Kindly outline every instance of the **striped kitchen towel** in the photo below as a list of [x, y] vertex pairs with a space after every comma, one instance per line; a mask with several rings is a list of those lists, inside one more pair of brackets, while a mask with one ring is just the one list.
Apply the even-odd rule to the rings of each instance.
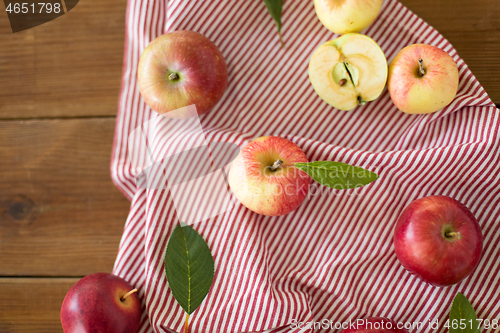
[[[214, 284], [206, 299], [190, 318], [190, 332], [339, 332], [334, 324], [371, 316], [384, 316], [403, 323], [424, 323], [419, 332], [445, 332], [444, 326], [453, 297], [460, 291], [470, 299], [480, 319], [500, 319], [500, 249], [497, 245], [500, 240], [500, 114], [484, 90], [449, 42], [435, 30], [395, 0], [386, 0], [378, 19], [364, 32], [380, 45], [389, 62], [402, 47], [415, 43], [432, 44], [448, 52], [458, 64], [460, 76], [459, 91], [453, 103], [441, 111], [428, 115], [409, 115], [396, 110], [386, 90], [378, 99], [350, 112], [339, 111], [329, 106], [316, 95], [308, 79], [308, 61], [313, 51], [321, 44], [336, 37], [319, 23], [311, 0], [285, 0], [282, 14], [284, 47], [280, 47], [275, 26], [262, 0], [128, 0], [123, 74], [111, 165], [112, 177], [116, 185], [132, 202], [113, 272], [138, 287], [144, 308], [140, 332], [179, 332], [183, 330], [184, 314], [168, 287], [163, 264], [168, 238], [179, 220], [170, 191], [160, 186], [145, 186], [140, 180], [150, 160], [142, 159], [152, 148], [133, 134], [145, 124], [160, 118], [143, 102], [137, 86], [137, 65], [142, 51], [154, 39], [164, 33], [176, 30], [193, 30], [202, 33], [216, 44], [226, 59], [229, 73], [229, 86], [222, 100], [211, 112], [199, 118], [205, 142], [229, 142], [242, 147], [251, 139], [265, 135], [275, 135], [287, 138], [302, 148], [309, 160], [333, 160], [364, 167], [380, 175], [380, 179], [366, 187], [344, 191], [321, 189], [313, 183], [310, 195], [296, 211], [281, 217], [261, 216], [236, 203], [230, 210], [193, 226], [208, 243], [215, 260]], [[474, 273], [459, 284], [446, 288], [433, 287], [410, 275], [398, 262], [392, 246], [393, 226], [405, 206], [419, 197], [437, 194], [450, 196], [465, 204], [477, 217], [484, 235], [484, 256]], [[170, 142], [155, 153], [179, 149], [193, 137], [188, 130], [168, 130], [161, 135]], [[439, 329], [429, 326], [437, 321]]]

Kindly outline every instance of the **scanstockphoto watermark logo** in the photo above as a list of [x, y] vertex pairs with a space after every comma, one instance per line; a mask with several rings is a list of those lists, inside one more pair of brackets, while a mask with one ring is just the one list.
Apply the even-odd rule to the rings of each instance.
[[[174, 111], [175, 118], [171, 116], [159, 115], [133, 130], [128, 138], [128, 159], [127, 163], [136, 179], [136, 184], [139, 188], [155, 191], [169, 191], [179, 222], [190, 225], [207, 220], [230, 210], [240, 203], [229, 187], [228, 176], [230, 165], [240, 152], [240, 146], [230, 142], [208, 142], [194, 104]], [[340, 178], [345, 186], [328, 188], [313, 181], [307, 187], [299, 180], [304, 177], [293, 173], [304, 173], [297, 168], [292, 168], [286, 176], [293, 181], [283, 184], [279, 182], [265, 191], [271, 196], [304, 196], [306, 191], [308, 197], [323, 195], [336, 195], [343, 192], [338, 190], [353, 189], [361, 179], [366, 177], [365, 171], [360, 172], [348, 171], [340, 167], [327, 170], [328, 176]], [[242, 175], [239, 199], [245, 198], [249, 191], [249, 183], [246, 170]], [[358, 188], [351, 190], [350, 195], [361, 194], [361, 182]]]
[[[329, 170], [310, 170], [308, 174], [313, 178], [332, 179], [341, 179], [342, 181], [331, 187], [325, 186], [313, 180], [308, 186], [304, 186], [300, 181], [301, 177], [298, 173], [304, 173], [300, 169], [294, 168], [288, 170], [287, 179], [290, 180], [286, 183], [281, 183], [271, 188], [268, 193], [274, 196], [287, 195], [285, 196], [303, 195], [307, 192], [307, 200], [317, 196], [326, 195], [345, 195], [345, 190], [350, 190], [349, 195], [363, 195], [364, 178], [366, 180], [369, 170], [356, 171], [352, 168], [333, 167]], [[272, 166], [268, 166], [265, 170], [269, 170]]]
[[395, 322], [382, 317], [374, 319], [360, 319], [343, 322], [334, 321], [329, 319], [324, 319], [316, 321], [301, 321], [294, 319], [291, 321], [290, 326], [293, 329], [300, 329], [317, 330], [321, 329], [328, 330], [378, 330], [382, 331], [387, 330], [398, 330], [405, 329], [409, 331], [414, 331], [419, 332], [423, 330], [437, 331], [440, 327], [444, 326], [444, 328], [464, 331], [468, 330], [472, 331], [486, 329], [496, 333], [500, 327], [500, 319], [474, 319], [467, 320], [463, 318], [459, 319], [447, 320], [443, 323], [436, 318], [424, 321], [406, 322]]
[[324, 319], [317, 321], [299, 321], [295, 319], [291, 321], [290, 328], [295, 329], [309, 329], [348, 330], [346, 329], [355, 330], [359, 330], [363, 329], [370, 330], [378, 330], [382, 331], [387, 330], [401, 329], [412, 330], [419, 330], [428, 327], [437, 330], [439, 323], [437, 319], [424, 322], [394, 322], [389, 320], [373, 321], [363, 319], [351, 320], [344, 322], [339, 322], [328, 319]]
[[160, 115], [144, 123], [133, 131], [128, 137], [128, 152], [129, 164], [136, 177], [136, 183], [139, 188], [155, 191], [169, 191], [174, 204], [179, 221], [185, 224], [190, 225], [207, 220], [229, 210], [238, 203], [236, 198], [230, 192], [227, 179], [227, 175], [231, 163], [236, 157], [240, 151], [240, 147], [234, 143], [226, 142], [208, 142], [198, 116], [195, 104], [175, 111], [183, 116], [182, 120]]
[[14, 33], [29, 29], [53, 20], [67, 13], [71, 10], [78, 4], [79, 0], [40, 0], [36, 1], [18, 0], [4, 0], [5, 9], [13, 32]]

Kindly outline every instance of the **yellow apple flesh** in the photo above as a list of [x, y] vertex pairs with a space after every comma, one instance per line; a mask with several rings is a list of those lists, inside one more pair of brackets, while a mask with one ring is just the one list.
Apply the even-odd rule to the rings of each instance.
[[359, 32], [368, 27], [376, 18], [380, 12], [383, 0], [314, 0], [314, 4], [317, 16], [323, 25], [328, 29], [333, 32], [341, 35], [353, 32]]
[[388, 72], [387, 61], [383, 52], [375, 41], [366, 35], [351, 33], [325, 43], [314, 52], [309, 63], [309, 78], [314, 89], [323, 100], [332, 106], [341, 110], [348, 111], [353, 109], [358, 105], [362, 105], [377, 98], [382, 92], [386, 84]]
[[389, 66], [388, 91], [393, 102], [402, 112], [413, 114], [425, 114], [435, 112], [441, 109], [451, 103], [455, 97], [458, 89], [459, 79], [459, 74], [457, 66], [452, 57], [444, 51], [434, 46], [423, 44], [415, 44], [406, 47], [400, 50]]

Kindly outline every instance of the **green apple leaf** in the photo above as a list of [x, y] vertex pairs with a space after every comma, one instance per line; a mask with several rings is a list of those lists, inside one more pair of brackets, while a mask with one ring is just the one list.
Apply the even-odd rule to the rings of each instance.
[[214, 261], [210, 250], [207, 244], [204, 240], [194, 229], [189, 226], [182, 226], [179, 224], [174, 230], [170, 237], [167, 247], [165, 257], [165, 269], [168, 283], [174, 297], [188, 315], [195, 311], [202, 302], [210, 290], [214, 276]]
[[477, 316], [474, 309], [468, 300], [463, 294], [459, 292], [454, 299], [452, 305], [449, 318], [449, 333], [480, 333], [479, 324], [480, 323], [477, 319]]
[[263, 0], [271, 17], [272, 17], [276, 24], [278, 33], [282, 47], [283, 47], [283, 42], [281, 32], [281, 20], [282, 10], [283, 0]]
[[378, 179], [378, 175], [363, 168], [339, 162], [327, 161], [316, 161], [318, 162], [299, 163], [295, 163], [295, 167], [307, 173], [312, 178], [319, 183], [327, 187], [340, 190], [356, 188], [364, 186]]

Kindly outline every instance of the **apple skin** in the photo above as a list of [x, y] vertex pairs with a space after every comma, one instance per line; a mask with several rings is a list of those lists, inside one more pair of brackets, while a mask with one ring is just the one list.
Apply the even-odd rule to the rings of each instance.
[[369, 26], [376, 18], [380, 11], [384, 0], [314, 0], [314, 4], [317, 16], [321, 22], [326, 28], [335, 33], [341, 35], [353, 32], [360, 32]]
[[[393, 320], [381, 317], [370, 317], [372, 318], [363, 319], [363, 322], [355, 328], [348, 328], [341, 331], [341, 333], [409, 333], [406, 329], [397, 329], [397, 323]], [[374, 326], [379, 327], [377, 330]]]
[[106, 273], [95, 273], [87, 276], [78, 281], [67, 293], [62, 304], [60, 317], [64, 333], [93, 333], [97, 332], [118, 333], [136, 333], [139, 327], [141, 316], [141, 303], [136, 293], [131, 294], [123, 302], [119, 299], [128, 292], [134, 289], [127, 281], [122, 278], [112, 274]]
[[[223, 56], [217, 47], [207, 38], [201, 34], [193, 31], [175, 31], [163, 35], [157, 38], [148, 45], [141, 56], [138, 67], [138, 83], [141, 94], [147, 104], [158, 113], [174, 118], [186, 118], [191, 117], [184, 111], [179, 109], [195, 104], [199, 116], [211, 110], [221, 99], [226, 89], [228, 81], [227, 67]], [[177, 75], [177, 78], [169, 79], [170, 75]]]
[[[388, 91], [393, 102], [401, 111], [411, 114], [426, 114], [435, 112], [443, 108], [452, 102], [456, 95], [459, 83], [459, 74], [457, 65], [451, 56], [444, 51], [432, 45], [420, 44], [415, 44], [406, 47], [399, 51], [389, 66]], [[422, 76], [419, 72], [419, 59], [423, 59], [423, 66], [426, 73]]]
[[[446, 196], [430, 196], [415, 200], [407, 206], [400, 216], [396, 224], [394, 234], [394, 246], [397, 257], [402, 265], [412, 274], [430, 284], [440, 287], [448, 286], [458, 283], [470, 274], [480, 262], [483, 244], [483, 238], [479, 224], [468, 208], [456, 200]], [[450, 231], [456, 233], [450, 235]]]
[[[231, 165], [228, 176], [229, 185], [236, 198], [247, 208], [259, 214], [270, 216], [278, 216], [287, 214], [298, 208], [307, 196], [311, 179], [305, 172], [293, 167], [296, 162], [307, 162], [307, 158], [302, 150], [292, 142], [284, 138], [273, 136], [259, 137], [252, 141], [242, 149]], [[273, 172], [271, 168], [278, 159], [282, 160], [283, 164]]]

